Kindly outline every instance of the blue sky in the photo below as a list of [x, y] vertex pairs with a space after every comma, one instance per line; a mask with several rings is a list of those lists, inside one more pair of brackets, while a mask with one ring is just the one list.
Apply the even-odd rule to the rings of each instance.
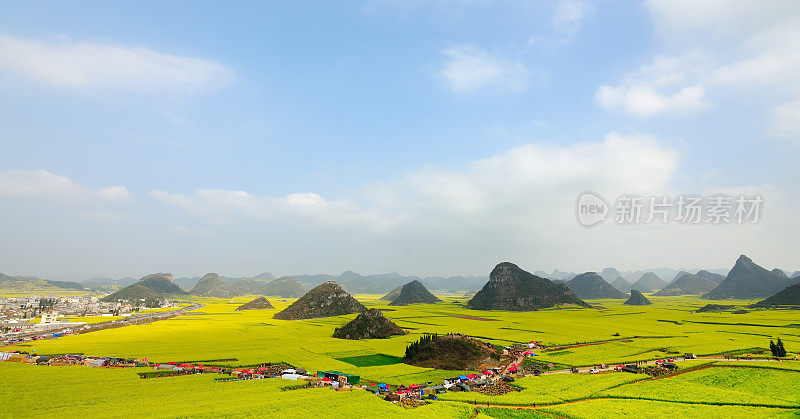
[[[598, 270], [608, 266], [631, 269], [661, 266], [726, 268], [743, 252], [766, 266], [797, 270], [795, 238], [800, 229], [792, 210], [798, 203], [796, 162], [800, 145], [800, 11], [792, 1], [751, 2], [615, 1], [496, 2], [488, 0], [399, 1], [367, 0], [336, 3], [86, 2], [8, 2], [0, 13], [0, 205], [0, 272], [81, 278], [173, 271], [176, 275], [335, 272], [351, 269], [362, 272], [398, 271], [409, 274], [485, 274], [500, 260], [511, 260], [528, 269]], [[669, 225], [581, 227], [575, 220], [574, 201], [584, 190], [594, 190], [611, 199], [621, 194], [662, 195], [728, 193], [761, 194], [767, 204], [759, 225], [697, 226]]]

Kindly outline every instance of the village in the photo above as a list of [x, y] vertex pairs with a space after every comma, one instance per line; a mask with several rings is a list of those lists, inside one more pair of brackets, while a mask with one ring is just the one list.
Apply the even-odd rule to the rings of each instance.
[[[180, 302], [164, 302], [160, 309], [175, 309], [167, 311], [147, 311], [148, 309], [129, 302], [100, 302], [97, 296], [51, 297], [29, 296], [25, 297], [0, 298], [0, 345], [8, 345], [35, 340], [56, 338], [72, 334], [79, 334], [111, 328], [137, 324], [142, 324], [174, 317], [199, 308], [202, 304], [189, 304], [182, 307]], [[107, 317], [115, 319], [91, 324], [73, 319], [82, 317]]]
[[[130, 301], [124, 300], [112, 302], [101, 301], [100, 297], [92, 295], [68, 296], [46, 296], [32, 295], [19, 297], [0, 297], [0, 321], [5, 321], [29, 319], [37, 317], [42, 314], [56, 312], [59, 316], [70, 317], [111, 316], [118, 316], [141, 311], [142, 307], [142, 301]], [[164, 301], [159, 308], [177, 307], [177, 302]]]

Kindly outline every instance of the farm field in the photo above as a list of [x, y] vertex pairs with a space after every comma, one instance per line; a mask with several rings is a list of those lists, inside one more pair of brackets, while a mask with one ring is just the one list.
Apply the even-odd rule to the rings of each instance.
[[[787, 409], [760, 407], [675, 403], [651, 401], [611, 399], [596, 399], [544, 408], [540, 411], [566, 417], [586, 418], [607, 417], [645, 417], [662, 418], [713, 417], [736, 418], [785, 418], [796, 417], [800, 412], [796, 409]], [[498, 418], [505, 417], [511, 418], [515, 416], [493, 416]]]
[[78, 317], [71, 317], [59, 318], [59, 320], [66, 319], [72, 322], [84, 322], [88, 324], [102, 323], [103, 322], [123, 319], [125, 317], [119, 316], [80, 316]]
[[35, 288], [23, 290], [11, 288], [0, 288], [0, 296], [9, 297], [21, 297], [33, 295], [52, 296], [68, 297], [73, 296], [90, 295], [90, 291], [72, 290], [57, 288], [45, 288], [39, 289]]
[[742, 367], [720, 367], [714, 366], [659, 380], [650, 380], [621, 386], [604, 391], [601, 395], [613, 397], [696, 403], [718, 403], [780, 407], [800, 407], [800, 389], [795, 384], [800, 377], [800, 372], [788, 370]]
[[[782, 338], [790, 352], [800, 347], [800, 331], [793, 311], [753, 311], [745, 314], [692, 312], [707, 302], [694, 297], [652, 297], [652, 307], [624, 307], [619, 300], [592, 301], [604, 307], [601, 311], [569, 308], [522, 312], [475, 311], [463, 308], [464, 298], [446, 297], [443, 303], [390, 307], [374, 295], [357, 295], [368, 308], [381, 308], [386, 316], [408, 331], [408, 335], [384, 339], [354, 341], [331, 338], [334, 329], [353, 319], [355, 315], [297, 321], [273, 320], [272, 315], [292, 303], [291, 299], [269, 298], [276, 309], [236, 312], [236, 308], [252, 297], [228, 299], [194, 298], [205, 306], [191, 314], [167, 320], [36, 342], [10, 348], [43, 354], [80, 353], [88, 355], [146, 358], [158, 362], [202, 362], [208, 365], [245, 366], [268, 362], [283, 362], [312, 371], [335, 370], [362, 376], [363, 382], [383, 382], [395, 385], [435, 382], [467, 372], [421, 368], [401, 363], [406, 345], [424, 333], [462, 333], [503, 345], [539, 340], [552, 348], [535, 352], [537, 361], [576, 366], [658, 359], [688, 352], [711, 355], [733, 352], [751, 353], [767, 347], [770, 339]], [[102, 383], [109, 397], [77, 396], [53, 403], [52, 409], [98, 412], [115, 406], [113, 394], [128, 393], [151, 404], [142, 411], [155, 416], [175, 416], [181, 413], [158, 410], [174, 404], [173, 392], [192, 393], [184, 406], [198, 406], [188, 411], [222, 415], [248, 415], [269, 410], [291, 417], [308, 416], [329, 408], [356, 415], [470, 417], [476, 410], [471, 404], [499, 406], [536, 405], [540, 412], [503, 409], [480, 411], [481, 417], [514, 417], [499, 414], [539, 415], [546, 413], [572, 417], [594, 417], [610, 411], [651, 416], [684, 412], [691, 416], [712, 409], [715, 416], [779, 416], [795, 413], [800, 406], [800, 395], [794, 391], [779, 393], [774, 390], [774, 382], [796, 382], [800, 375], [797, 362], [718, 362], [722, 365], [655, 380], [639, 375], [619, 373], [589, 374], [552, 374], [518, 379], [514, 384], [523, 390], [500, 396], [452, 392], [441, 395], [440, 401], [410, 412], [363, 391], [337, 392], [327, 389], [281, 391], [281, 380], [216, 383], [207, 375], [139, 380], [133, 371], [76, 367], [41, 367], [0, 363], [0, 385], [12, 389], [28, 385], [25, 399], [4, 399], [0, 405], [33, 403], [37, 397], [48, 397], [57, 387], [69, 387], [71, 392], [92, 394], [91, 383]], [[707, 360], [682, 361], [681, 370], [712, 362]], [[744, 399], [752, 406], [739, 406]], [[27, 384], [18, 383], [23, 375]]]
[[298, 382], [275, 379], [219, 383], [214, 382], [213, 375], [197, 375], [141, 380], [133, 369], [100, 369], [80, 367], [38, 367], [20, 364], [0, 363], [0, 375], [4, 391], [0, 393], [0, 406], [4, 407], [2, 417], [121, 417], [252, 416], [309, 417], [316, 416], [324, 409], [334, 409], [344, 415], [352, 417], [367, 415], [374, 417], [469, 417], [471, 410], [465, 407], [445, 404], [432, 404], [411, 411], [384, 401], [364, 391], [336, 392], [329, 389], [307, 389], [283, 392], [281, 388]]
[[511, 405], [554, 404], [588, 398], [597, 393], [608, 388], [648, 378], [646, 376], [634, 374], [607, 373], [594, 375], [584, 374], [560, 374], [544, 375], [537, 377], [525, 377], [517, 380], [514, 384], [524, 389], [519, 392], [513, 392], [498, 396], [491, 396], [473, 392], [449, 392], [439, 397], [443, 400], [486, 403], [501, 405]]

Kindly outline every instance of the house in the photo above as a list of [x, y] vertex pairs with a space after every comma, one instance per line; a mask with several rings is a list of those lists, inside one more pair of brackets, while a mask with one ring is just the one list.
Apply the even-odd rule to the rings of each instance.
[[107, 362], [107, 358], [94, 358], [89, 361], [89, 366], [94, 367], [101, 367], [105, 366]]
[[57, 312], [53, 312], [51, 313], [43, 313], [41, 319], [40, 324], [46, 324], [57, 323], [58, 321], [57, 316], [58, 318], [58, 314]]
[[318, 371], [317, 375], [323, 379], [327, 378], [333, 381], [339, 382], [344, 380], [344, 383], [352, 385], [357, 384], [360, 380], [360, 376], [342, 373], [337, 371]]
[[638, 370], [638, 366], [637, 366], [633, 364], [631, 364], [623, 366], [621, 370], [624, 372], [636, 373], [640, 372]]
[[436, 394], [441, 394], [446, 393], [447, 390], [446, 389], [443, 385], [436, 385], [432, 387], [431, 387], [433, 391]]

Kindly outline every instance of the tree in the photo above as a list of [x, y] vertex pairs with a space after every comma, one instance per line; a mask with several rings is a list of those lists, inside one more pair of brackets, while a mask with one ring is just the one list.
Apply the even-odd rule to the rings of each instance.
[[770, 343], [770, 350], [772, 355], [774, 356], [778, 356], [777, 353], [777, 347], [775, 343], [771, 340]]
[[787, 351], [785, 350], [784, 345], [780, 338], [779, 337], [776, 346], [776, 350], [777, 354], [775, 354], [779, 357], [784, 357], [787, 355]]

